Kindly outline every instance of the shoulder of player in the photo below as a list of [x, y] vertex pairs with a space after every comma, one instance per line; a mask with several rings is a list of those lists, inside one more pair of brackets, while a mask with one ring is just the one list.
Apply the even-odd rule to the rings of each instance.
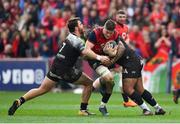
[[75, 45], [80, 43], [84, 41], [79, 37], [71, 33], [70, 32], [66, 38], [72, 45]]
[[81, 40], [79, 41], [83, 40], [79, 37], [71, 33], [70, 32], [66, 38], [67, 39], [70, 41], [71, 41]]
[[116, 23], [116, 27], [119, 28], [125, 28], [123, 29], [127, 28], [128, 30], [128, 25], [126, 24], [120, 24]]
[[98, 33], [102, 31], [103, 27], [99, 26], [97, 27], [96, 27], [92, 30], [96, 33], [97, 31]]

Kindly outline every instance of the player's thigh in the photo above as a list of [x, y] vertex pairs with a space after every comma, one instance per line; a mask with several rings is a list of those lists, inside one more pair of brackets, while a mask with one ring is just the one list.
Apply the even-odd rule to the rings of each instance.
[[96, 72], [99, 76], [100, 75], [101, 78], [106, 82], [112, 82], [113, 80], [113, 75], [110, 70], [106, 67], [102, 65], [101, 65], [96, 68]]
[[134, 92], [134, 88], [136, 84], [138, 79], [136, 78], [127, 78], [123, 79], [122, 83], [123, 81], [123, 91], [128, 94], [130, 95], [131, 94]]
[[138, 80], [135, 86], [135, 90], [140, 94], [142, 94], [144, 91], [143, 83], [142, 78], [141, 76], [139, 79], [138, 77]]
[[82, 73], [78, 80], [74, 82], [74, 84], [78, 84], [86, 86], [91, 85], [92, 85], [93, 81], [88, 75], [83, 72]]
[[42, 82], [39, 88], [40, 89], [47, 91], [51, 90], [54, 86], [55, 86], [56, 82], [50, 79], [46, 76]]

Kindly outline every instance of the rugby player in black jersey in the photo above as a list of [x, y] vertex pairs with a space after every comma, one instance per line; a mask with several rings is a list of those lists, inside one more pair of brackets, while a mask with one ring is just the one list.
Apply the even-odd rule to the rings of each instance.
[[143, 61], [141, 57], [136, 54], [133, 50], [129, 48], [127, 44], [125, 43], [123, 39], [119, 37], [119, 40], [117, 40], [118, 47], [115, 48], [117, 48], [117, 52], [114, 52], [115, 51], [111, 49], [113, 48], [108, 48], [110, 49], [105, 51], [108, 52], [105, 54], [109, 54], [112, 56], [111, 50], [114, 54], [115, 57], [111, 59], [112, 60], [104, 65], [109, 66], [116, 63], [123, 67], [122, 77], [123, 79], [123, 91], [134, 101], [138, 104], [141, 109], [143, 109], [143, 114], [146, 115], [151, 115], [152, 113], [151, 111], [144, 102], [143, 100], [144, 100], [150, 105], [155, 108], [155, 115], [163, 115], [166, 113], [162, 108], [156, 101], [153, 97], [152, 94], [143, 87], [143, 82], [141, 72], [143, 65]]
[[55, 85], [55, 84], [61, 80], [75, 84], [79, 84], [84, 85], [84, 87], [82, 95], [82, 100], [81, 102], [79, 114], [82, 115], [90, 115], [93, 113], [88, 112], [87, 109], [88, 102], [91, 94], [92, 88], [92, 83], [93, 83], [92, 79], [82, 72], [78, 68], [74, 67], [75, 64], [79, 56], [83, 56], [83, 57], [97, 60], [101, 62], [106, 62], [110, 59], [106, 56], [101, 56], [96, 54], [95, 56], [85, 50], [85, 45], [81, 38], [80, 37], [84, 31], [83, 26], [79, 18], [73, 18], [69, 20], [67, 25], [69, 30], [69, 33], [65, 40], [61, 44], [60, 50], [59, 51], [56, 56], [50, 69], [46, 76], [42, 82], [39, 88], [36, 88], [32, 89], [18, 99], [15, 100], [12, 105], [9, 109], [8, 111], [8, 115], [14, 115], [15, 111], [25, 102], [39, 96], [44, 94], [51, 90]]

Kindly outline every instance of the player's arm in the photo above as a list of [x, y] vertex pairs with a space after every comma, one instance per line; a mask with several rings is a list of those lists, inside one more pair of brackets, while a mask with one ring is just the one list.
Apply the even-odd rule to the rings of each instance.
[[92, 49], [94, 46], [93, 41], [94, 43], [96, 39], [95, 34], [96, 33], [91, 32], [89, 37], [88, 38], [87, 42], [86, 40], [85, 48], [82, 52], [83, 57], [86, 59], [92, 59], [97, 60], [102, 62], [106, 62], [110, 60], [107, 56], [104, 56], [96, 54]]
[[112, 42], [107, 42], [104, 47], [103, 50], [103, 52], [109, 56], [109, 57], [113, 57], [116, 56], [118, 45], [115, 43], [114, 47], [113, 45], [112, 47], [113, 43], [114, 42], [116, 41], [111, 41], [113, 42], [111, 43]]
[[118, 39], [118, 43], [116, 56], [111, 59], [110, 60], [108, 63], [103, 63], [107, 66], [109, 66], [115, 64], [117, 60], [121, 58], [124, 53], [125, 49], [125, 47], [123, 43], [120, 41], [123, 40], [122, 38], [118, 37], [117, 41]]

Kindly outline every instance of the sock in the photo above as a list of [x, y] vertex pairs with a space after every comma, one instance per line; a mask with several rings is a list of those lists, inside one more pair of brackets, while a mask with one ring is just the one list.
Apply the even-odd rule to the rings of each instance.
[[151, 94], [151, 93], [146, 90], [145, 89], [142, 95], [141, 95], [144, 100], [152, 106], [155, 106], [157, 103]]
[[136, 104], [141, 105], [143, 104], [143, 101], [141, 97], [138, 93], [134, 91], [129, 97], [133, 100]]
[[161, 105], [160, 107], [158, 103], [154, 106], [153, 106], [155, 109], [157, 113], [161, 108], [162, 110]]
[[178, 89], [178, 96], [180, 96], [180, 89]]
[[99, 91], [103, 97], [106, 93], [106, 86], [103, 79], [101, 77], [99, 80], [100, 84]]
[[107, 106], [106, 105], [106, 103], [105, 103], [101, 101], [100, 106], [101, 107]]
[[87, 107], [88, 103], [81, 103], [80, 110], [87, 110]]
[[105, 93], [102, 98], [102, 102], [105, 103], [107, 103], [108, 102], [111, 95], [112, 94], [106, 93]]
[[127, 95], [125, 93], [121, 93], [123, 98], [124, 102], [128, 102], [128, 100], [129, 100]]
[[139, 105], [142, 110], [146, 109], [146, 110], [150, 111], [149, 107], [147, 106], [145, 102], [142, 103], [144, 104]]
[[25, 99], [22, 97], [19, 98], [20, 102], [20, 106], [21, 105], [25, 102]]

